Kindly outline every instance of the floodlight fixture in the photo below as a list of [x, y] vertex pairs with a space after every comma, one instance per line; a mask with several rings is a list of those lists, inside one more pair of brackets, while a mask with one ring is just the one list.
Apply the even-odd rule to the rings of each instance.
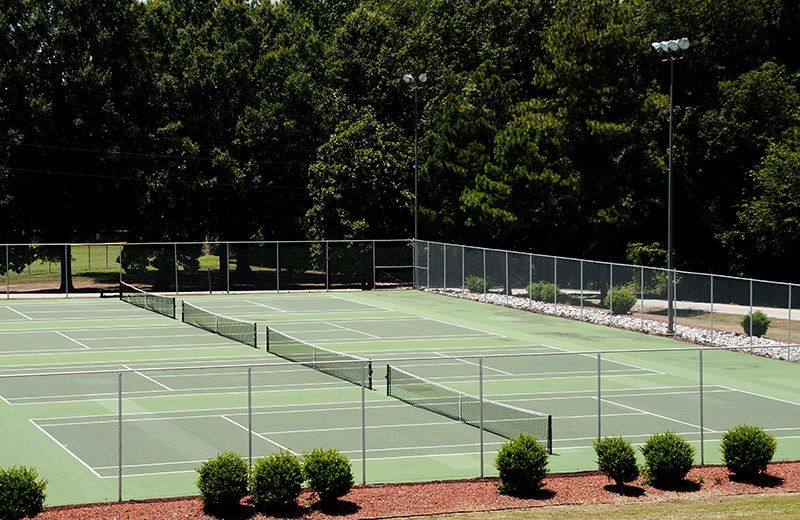
[[683, 53], [689, 48], [690, 44], [688, 38], [684, 38], [661, 41], [651, 43], [651, 45], [656, 52], [661, 56], [664, 61], [679, 59], [683, 57]]
[[418, 76], [420, 83], [424, 83], [427, 82], [427, 74], [425, 73], [423, 73]]
[[409, 83], [413, 82], [414, 79], [412, 75], [408, 74], [404, 74], [403, 76], [403, 80], [404, 82]]

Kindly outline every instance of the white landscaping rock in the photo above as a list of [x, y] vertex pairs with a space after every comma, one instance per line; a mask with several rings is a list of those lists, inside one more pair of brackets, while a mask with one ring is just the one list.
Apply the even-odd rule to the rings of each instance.
[[[582, 308], [569, 305], [542, 302], [519, 296], [494, 293], [472, 293], [463, 289], [452, 289], [431, 288], [422, 290], [433, 293], [538, 313], [661, 336], [667, 336], [667, 323], [630, 315], [616, 315], [594, 308]], [[747, 349], [747, 352], [764, 357], [800, 362], [800, 349], [795, 345], [789, 349], [789, 344], [763, 338], [753, 337], [730, 332], [690, 327], [676, 324], [672, 338], [700, 345]]]

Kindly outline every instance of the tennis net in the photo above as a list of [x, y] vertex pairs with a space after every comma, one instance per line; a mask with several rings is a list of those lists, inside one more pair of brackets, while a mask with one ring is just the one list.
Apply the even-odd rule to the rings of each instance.
[[[482, 404], [480, 397], [455, 390], [435, 382], [428, 380], [387, 364], [387, 395], [396, 398], [413, 406], [421, 408], [484, 430], [505, 438], [510, 439], [524, 433], [535, 436], [539, 442], [546, 445], [548, 452], [552, 454], [552, 415], [527, 410], [483, 398]], [[481, 405], [483, 410], [483, 417], [481, 421]]]
[[[368, 359], [334, 351], [317, 346], [267, 327], [267, 351], [275, 355], [352, 383], [361, 386], [363, 381], [364, 388], [372, 389], [372, 362]], [[362, 378], [362, 365], [364, 369], [364, 373]]]
[[174, 297], [169, 297], [147, 292], [124, 282], [120, 281], [120, 300], [150, 311], [175, 319], [176, 317], [176, 302]]
[[257, 349], [257, 323], [233, 318], [214, 313], [182, 300], [182, 322], [188, 324], [253, 347]]

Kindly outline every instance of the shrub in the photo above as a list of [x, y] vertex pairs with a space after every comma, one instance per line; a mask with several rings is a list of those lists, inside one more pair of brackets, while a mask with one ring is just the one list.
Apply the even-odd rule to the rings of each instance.
[[501, 491], [513, 495], [527, 495], [539, 489], [547, 472], [548, 458], [546, 450], [533, 436], [523, 434], [502, 445], [497, 455], [495, 463], [498, 470], [501, 484]]
[[485, 282], [483, 277], [478, 276], [474, 275], [470, 275], [465, 278], [465, 285], [469, 292], [474, 293], [484, 293]]
[[248, 467], [246, 461], [239, 454], [232, 452], [223, 452], [203, 463], [198, 470], [199, 476], [197, 484], [206, 508], [211, 511], [225, 511], [232, 510], [238, 507], [242, 498], [247, 494], [248, 476]]
[[337, 450], [333, 449], [315, 449], [304, 455], [303, 464], [303, 472], [310, 487], [316, 492], [323, 503], [330, 503], [349, 492], [353, 484], [353, 476], [349, 459]]
[[669, 486], [674, 485], [683, 480], [693, 464], [694, 458], [694, 448], [684, 439], [671, 431], [652, 435], [641, 449], [645, 459], [644, 469], [648, 482], [654, 485]]
[[[758, 310], [752, 313], [752, 336], [761, 337], [766, 333], [771, 322], [771, 319], [763, 312]], [[740, 323], [745, 333], [749, 335], [751, 330], [750, 326], [751, 318], [751, 314], [744, 315]]]
[[761, 472], [766, 471], [767, 464], [771, 461], [777, 447], [775, 437], [757, 426], [739, 425], [724, 433], [722, 437], [721, 447], [724, 465], [739, 478], [748, 479], [754, 478]]
[[259, 510], [263, 510], [280, 506], [294, 502], [300, 493], [303, 480], [302, 466], [298, 457], [290, 453], [284, 452], [277, 452], [256, 460], [253, 467], [250, 483], [251, 495], [254, 506]]
[[611, 310], [613, 314], [628, 314], [637, 301], [636, 290], [634, 286], [630, 285], [624, 285], [622, 286], [613, 286], [611, 291], [604, 297], [602, 302], [605, 308], [608, 308], [611, 304]]
[[597, 458], [598, 467], [601, 472], [608, 476], [608, 478], [614, 480], [617, 485], [621, 486], [628, 482], [633, 482], [639, 475], [639, 471], [636, 460], [635, 452], [631, 443], [619, 437], [609, 437], [601, 440], [597, 440], [593, 444]]
[[24, 467], [13, 467], [6, 470], [0, 469], [0, 519], [7, 520], [19, 520], [26, 517], [34, 517], [43, 511], [46, 496], [45, 491], [47, 482], [43, 480], [38, 480], [38, 475], [35, 469]]
[[529, 297], [534, 300], [550, 303], [556, 302], [559, 303], [566, 303], [568, 299], [567, 295], [560, 291], [555, 284], [544, 282], [535, 282], [528, 285], [527, 289]]

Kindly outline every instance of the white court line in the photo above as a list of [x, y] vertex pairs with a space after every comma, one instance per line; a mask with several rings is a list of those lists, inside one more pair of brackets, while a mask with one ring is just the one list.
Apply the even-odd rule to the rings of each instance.
[[465, 333], [463, 334], [427, 336], [384, 336], [376, 339], [347, 338], [331, 340], [316, 340], [315, 343], [324, 344], [373, 343], [381, 341], [385, 342], [402, 340], [403, 341], [446, 341], [454, 339], [481, 339], [486, 338], [486, 334], [478, 333]]
[[[295, 455], [299, 455], [298, 453], [274, 441], [263, 435], [256, 432], [252, 432], [252, 436], [253, 435], [266, 441], [276, 446], [281, 449], [289, 452]], [[218, 415], [223, 419], [229, 422], [246, 431], [250, 431], [248, 428], [229, 418], [224, 415]]]
[[383, 339], [382, 337], [378, 336], [358, 330], [340, 325], [330, 322], [323, 322], [335, 327], [347, 331], [370, 337], [374, 339]]
[[[645, 371], [661, 375], [667, 375], [663, 372], [646, 368], [639, 366], [623, 362], [610, 359], [606, 357], [604, 361], [618, 364]], [[572, 351], [565, 349], [546, 344], [542, 344], [547, 347], [559, 351], [568, 353]], [[588, 354], [575, 354], [578, 355], [584, 355], [589, 358], [596, 360], [596, 355]], [[603, 359], [603, 355], [614, 354], [609, 352], [605, 352], [601, 354], [601, 359]], [[624, 352], [619, 354], [621, 355], [625, 353]]]
[[38, 429], [69, 454], [90, 471], [96, 476], [102, 478], [100, 474], [94, 469], [73, 452], [69, 449], [62, 443], [49, 433], [43, 428], [38, 425], [34, 420], [30, 419], [28, 420]]
[[5, 306], [7, 309], [27, 319], [28, 320], [33, 320], [33, 318], [15, 309], [10, 306]]
[[[119, 349], [112, 347], [98, 347], [92, 348], [93, 352], [136, 353], [145, 352], [151, 350], [167, 351], [180, 350], [209, 349], [230, 348], [233, 346], [242, 346], [243, 344], [230, 339], [230, 343], [190, 344], [186, 344], [182, 346], [155, 345], [144, 348], [128, 349]], [[0, 352], [0, 357], [31, 353], [30, 356], [43, 356], [45, 355], [52, 356], [54, 352], [67, 353], [83, 352], [84, 350], [76, 350], [61, 349], [56, 351], [51, 349], [47, 350], [25, 350], [4, 352]]]
[[268, 309], [274, 310], [281, 313], [285, 313], [288, 311], [279, 308], [249, 300], [243, 300], [244, 302]]
[[[363, 428], [370, 430], [375, 429], [416, 427], [431, 426], [443, 426], [462, 425], [461, 421], [449, 420], [444, 421], [417, 423], [385, 424], [375, 425], [367, 425]], [[340, 431], [361, 430], [361, 426], [344, 427], [308, 429], [261, 432], [261, 434], [266, 435], [297, 434], [302, 433], [331, 432]]]
[[[674, 422], [699, 429], [702, 428], [698, 425], [694, 424], [683, 421], [670, 417], [665, 416], [634, 407], [611, 401], [601, 397], [601, 401], [624, 408], [639, 412], [669, 421]], [[709, 428], [704, 427], [703, 430], [713, 433], [721, 433], [717, 431]], [[628, 397], [626, 396], [615, 396], [618, 397]]]
[[86, 349], [92, 350], [91, 347], [90, 347], [79, 341], [67, 335], [60, 331], [55, 331], [56, 333], [57, 334], [65, 338], [70, 341], [75, 343]]
[[448, 325], [454, 327], [469, 330], [493, 337], [507, 338], [507, 336], [493, 332], [488, 331], [462, 325], [446, 321], [436, 318], [432, 318], [421, 316], [419, 317], [423, 320], [436, 322]]
[[160, 386], [169, 391], [173, 391], [173, 389], [166, 385], [138, 371], [136, 371], [130, 367], [126, 365], [120, 365], [124, 368], [128, 370], [134, 370], [134, 373]]
[[330, 298], [345, 301], [363, 306], [369, 307], [373, 309], [377, 309], [390, 312], [395, 312], [394, 309], [377, 305], [371, 304], [366, 303], [355, 300], [350, 299], [339, 296], [329, 295]]
[[756, 393], [725, 386], [721, 385], [713, 385], [718, 386], [726, 389], [731, 391], [745, 393], [754, 396], [776, 401], [796, 406], [800, 406], [800, 404], [790, 401], [778, 398], [768, 396]]
[[[480, 366], [480, 364], [464, 359], [452, 356], [442, 353], [438, 352], [434, 352], [435, 355], [445, 358], [449, 359], [453, 359], [462, 363], [472, 365], [478, 367]], [[513, 374], [509, 372], [498, 369], [491, 367], [484, 366], [484, 368], [506, 375], [519, 375], [517, 374]], [[438, 364], [433, 366], [439, 366]], [[403, 366], [408, 366], [407, 364]]]

